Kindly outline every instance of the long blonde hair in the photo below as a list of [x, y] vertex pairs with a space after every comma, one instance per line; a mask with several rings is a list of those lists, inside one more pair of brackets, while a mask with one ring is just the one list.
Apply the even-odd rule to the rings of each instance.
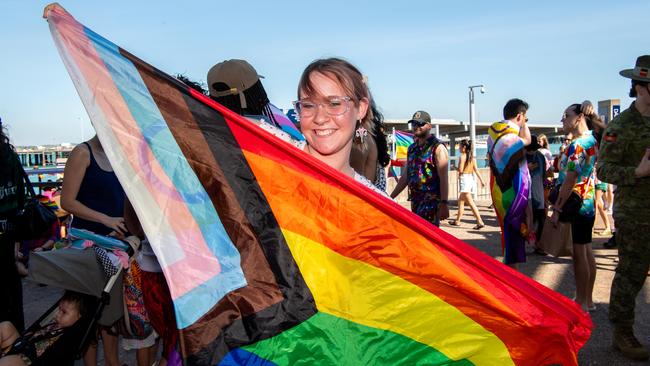
[[540, 134], [538, 137], [538, 141], [540, 141], [540, 145], [544, 148], [548, 149], [549, 145], [548, 140], [545, 134]]

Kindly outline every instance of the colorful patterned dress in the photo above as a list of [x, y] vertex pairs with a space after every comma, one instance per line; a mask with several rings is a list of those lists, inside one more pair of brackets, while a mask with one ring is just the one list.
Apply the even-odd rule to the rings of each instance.
[[524, 238], [528, 231], [526, 224], [526, 210], [528, 203], [530, 184], [530, 177], [525, 156], [524, 143], [519, 136], [519, 127], [511, 121], [501, 121], [493, 124], [489, 129], [488, 148], [489, 153], [491, 175], [490, 184], [493, 203], [499, 224], [502, 230], [502, 245], [504, 252], [504, 264], [525, 263], [525, 247]]
[[595, 203], [594, 199], [595, 191], [595, 166], [597, 159], [597, 142], [591, 131], [587, 131], [579, 137], [573, 140], [560, 158], [558, 184], [562, 184], [566, 179], [567, 172], [577, 172], [577, 179], [573, 189], [583, 200], [579, 213], [583, 216], [588, 217], [595, 217]]

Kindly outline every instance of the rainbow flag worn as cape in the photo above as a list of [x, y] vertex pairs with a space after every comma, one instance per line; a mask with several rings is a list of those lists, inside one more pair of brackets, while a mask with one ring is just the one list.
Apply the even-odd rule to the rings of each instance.
[[575, 303], [501, 264], [419, 218], [388, 199], [273, 136], [84, 27], [59, 6], [47, 14], [52, 35], [114, 169], [134, 207], [162, 267], [173, 298], [185, 363], [195, 365], [236, 364], [274, 365], [315, 364], [456, 364], [503, 365], [577, 364], [577, 352], [589, 337], [592, 323]]
[[521, 262], [525, 261], [525, 254], [515, 248], [523, 245], [525, 231], [522, 233], [522, 225], [525, 229], [526, 212], [530, 187], [530, 177], [525, 152], [525, 146], [519, 135], [519, 131], [513, 123], [508, 121], [494, 122], [488, 130], [488, 150], [491, 172], [491, 194], [495, 210], [502, 234], [502, 245], [504, 252], [504, 261], [508, 263]]

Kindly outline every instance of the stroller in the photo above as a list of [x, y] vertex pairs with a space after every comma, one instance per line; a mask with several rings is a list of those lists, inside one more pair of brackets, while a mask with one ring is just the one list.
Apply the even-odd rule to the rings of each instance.
[[[90, 310], [60, 337], [39, 356], [51, 360], [52, 355], [56, 355], [57, 364], [73, 364], [75, 360], [80, 358], [93, 336], [97, 324], [110, 326], [123, 316], [122, 277], [122, 266], [118, 264], [109, 269], [110, 263], [106, 263], [106, 256], [99, 253], [123, 251], [131, 258], [135, 251], [134, 245], [126, 241], [99, 235], [83, 230], [71, 229], [70, 235], [81, 240], [74, 241], [70, 247], [47, 252], [34, 252], [27, 279], [40, 284], [50, 285], [87, 295], [86, 304]], [[60, 299], [28, 328], [24, 331], [7, 354], [20, 353], [29, 337], [52, 322], [57, 311]], [[101, 250], [83, 246], [88, 240]], [[114, 286], [117, 281], [118, 286]]]

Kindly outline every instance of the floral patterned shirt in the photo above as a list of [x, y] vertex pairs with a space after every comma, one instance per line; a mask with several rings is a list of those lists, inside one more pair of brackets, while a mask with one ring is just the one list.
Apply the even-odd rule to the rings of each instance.
[[595, 167], [597, 159], [597, 142], [591, 131], [587, 131], [579, 137], [574, 139], [565, 151], [560, 158], [560, 168], [558, 184], [562, 184], [566, 179], [567, 173], [574, 172], [578, 175], [573, 190], [584, 200], [579, 213], [584, 216], [593, 217], [595, 214], [594, 196], [595, 192]]

